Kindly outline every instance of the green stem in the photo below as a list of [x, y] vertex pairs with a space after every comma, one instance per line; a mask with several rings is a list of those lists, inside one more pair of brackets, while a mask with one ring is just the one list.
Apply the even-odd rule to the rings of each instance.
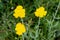
[[22, 40], [24, 40], [24, 35], [22, 35]]
[[[24, 25], [23, 19], [21, 17], [21, 21]], [[22, 35], [22, 40], [24, 40], [24, 35]]]
[[39, 17], [38, 24], [38, 28], [40, 24], [40, 19]]
[[54, 19], [55, 19], [59, 8], [60, 4], [60, 1], [57, 7], [57, 10], [55, 12]]
[[21, 22], [24, 23], [22, 18], [21, 17]]
[[37, 40], [37, 38], [39, 35], [39, 27], [40, 23], [40, 19], [39, 17], [38, 23], [36, 27], [36, 30], [34, 40]]

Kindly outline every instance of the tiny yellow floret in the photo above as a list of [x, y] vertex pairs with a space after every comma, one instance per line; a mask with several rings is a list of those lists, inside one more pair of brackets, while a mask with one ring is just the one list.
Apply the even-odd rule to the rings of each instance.
[[35, 13], [34, 11], [35, 16], [41, 18], [45, 16], [46, 16], [47, 12], [47, 10], [46, 12], [44, 7], [38, 7], [40, 8], [36, 9]]
[[18, 5], [14, 11], [13, 17], [14, 16], [16, 18], [21, 17], [19, 18], [24, 18], [25, 16], [25, 9], [23, 9], [23, 7], [19, 5]]
[[26, 30], [25, 25], [21, 23], [17, 23], [16, 26], [15, 30], [17, 35], [19, 35], [19, 36], [26, 32]]

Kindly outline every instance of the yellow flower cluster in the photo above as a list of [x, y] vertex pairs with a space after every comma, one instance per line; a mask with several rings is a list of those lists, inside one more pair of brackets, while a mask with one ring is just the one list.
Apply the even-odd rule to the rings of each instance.
[[16, 26], [15, 30], [17, 35], [19, 35], [19, 36], [26, 32], [25, 25], [21, 23], [17, 23]]
[[[14, 11], [13, 17], [14, 16], [16, 18], [21, 17], [19, 18], [24, 18], [25, 16], [25, 9], [23, 9], [23, 7], [19, 5], [18, 5]], [[17, 35], [21, 35], [26, 32], [25, 25], [21, 23], [17, 23], [16, 26], [15, 30]], [[36, 9], [35, 13], [34, 11], [36, 17], [42, 18], [42, 17], [46, 16], [47, 12], [47, 10], [46, 12], [44, 7], [38, 7], [40, 8]]]
[[13, 17], [14, 16], [16, 18], [21, 17], [19, 18], [24, 18], [25, 16], [25, 9], [23, 9], [23, 7], [19, 5], [18, 5], [14, 11]]
[[35, 13], [34, 13], [36, 17], [42, 18], [42, 17], [46, 16], [47, 12], [47, 10], [46, 12], [44, 7], [39, 7], [38, 10], [37, 8]]

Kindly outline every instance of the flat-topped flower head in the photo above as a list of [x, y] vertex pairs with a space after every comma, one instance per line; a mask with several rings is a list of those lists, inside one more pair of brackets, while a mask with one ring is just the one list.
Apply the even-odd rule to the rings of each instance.
[[17, 23], [16, 26], [15, 30], [17, 35], [19, 35], [19, 36], [26, 32], [26, 30], [25, 25], [21, 23]]
[[19, 18], [24, 18], [25, 16], [25, 9], [22, 9], [24, 8], [20, 5], [18, 5], [14, 11], [13, 17], [14, 16], [16, 18], [21, 17]]
[[34, 13], [36, 17], [42, 18], [42, 17], [46, 16], [47, 12], [47, 10], [46, 12], [44, 7], [38, 7], [40, 8], [36, 9], [35, 13]]

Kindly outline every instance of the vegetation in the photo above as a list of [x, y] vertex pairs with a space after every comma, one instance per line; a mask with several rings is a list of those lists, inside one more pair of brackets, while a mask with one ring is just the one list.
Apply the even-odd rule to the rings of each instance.
[[[55, 38], [60, 36], [60, 0], [0, 0], [0, 40], [55, 40]], [[19, 18], [15, 18], [14, 15], [13, 17], [14, 11], [18, 5], [24, 6], [23, 7], [25, 10], [25, 14], [26, 14], [24, 18], [22, 18], [22, 19], [18, 17]], [[21, 35], [17, 35], [15, 30], [16, 26], [16, 24], [19, 22], [23, 23], [26, 29], [26, 32]], [[47, 12], [46, 16], [42, 17], [43, 18], [37, 17], [35, 16], [34, 12], [36, 12], [36, 10], [40, 7], [44, 7]], [[22, 28], [21, 25], [20, 27]]]

